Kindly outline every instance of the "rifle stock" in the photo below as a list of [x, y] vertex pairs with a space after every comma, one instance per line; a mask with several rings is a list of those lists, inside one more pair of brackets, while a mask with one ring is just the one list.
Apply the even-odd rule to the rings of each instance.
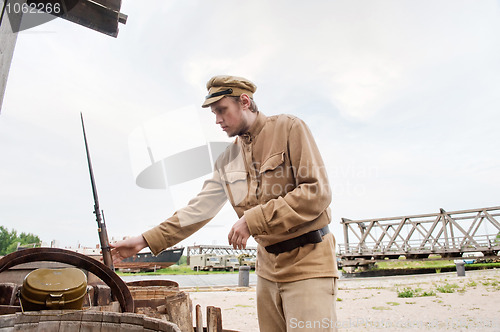
[[93, 213], [95, 214], [98, 227], [98, 231], [100, 243], [104, 264], [110, 268], [110, 269], [114, 270], [113, 262], [110, 250], [109, 242], [105, 222], [103, 219], [104, 214], [101, 215], [101, 210], [100, 210], [97, 192], [91, 161], [87, 140], [86, 135], [83, 116], [80, 112], [85, 145], [88, 165], [90, 176], [93, 193], [94, 201], [94, 209]]

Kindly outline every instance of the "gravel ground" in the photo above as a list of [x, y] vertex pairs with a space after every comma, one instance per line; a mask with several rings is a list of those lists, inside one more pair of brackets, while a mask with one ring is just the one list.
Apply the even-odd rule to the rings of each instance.
[[[457, 277], [455, 273], [446, 273], [427, 275], [347, 279], [339, 279], [339, 290], [337, 302], [337, 311], [339, 331], [494, 331], [500, 331], [500, 269], [467, 272], [465, 277]], [[255, 287], [249, 288], [213, 288], [184, 290], [189, 292], [194, 305], [201, 304], [204, 316], [207, 304], [222, 308], [223, 328], [247, 332], [258, 331]], [[414, 297], [398, 297], [398, 295], [412, 296]]]

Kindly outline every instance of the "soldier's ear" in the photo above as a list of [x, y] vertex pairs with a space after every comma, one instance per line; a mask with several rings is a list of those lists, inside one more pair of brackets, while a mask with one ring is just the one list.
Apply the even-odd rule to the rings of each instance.
[[243, 94], [241, 95], [240, 96], [240, 103], [241, 103], [243, 107], [250, 108], [251, 102], [250, 98], [247, 94]]

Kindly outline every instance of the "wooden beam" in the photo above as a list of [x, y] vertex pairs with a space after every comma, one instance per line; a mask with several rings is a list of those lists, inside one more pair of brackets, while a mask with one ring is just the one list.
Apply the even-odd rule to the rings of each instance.
[[13, 56], [18, 33], [21, 22], [22, 12], [18, 13], [14, 13], [7, 15], [5, 8], [6, 0], [0, 0], [0, 9], [2, 10], [0, 20], [0, 113], [2, 106], [9, 72]]
[[[59, 17], [97, 31], [117, 38], [118, 33], [118, 23], [126, 23], [127, 16], [119, 12], [121, 5], [121, 0], [28, 0], [28, 3], [33, 4], [46, 4], [48, 3], [61, 5], [62, 9], [59, 13], [54, 12], [49, 14]], [[49, 8], [54, 8], [53, 6]]]
[[[109, 9], [89, 0], [79, 0], [70, 11], [59, 17], [100, 32], [109, 35], [116, 38], [118, 34], [119, 12]], [[65, 0], [65, 2], [72, 2], [76, 0]]]
[[115, 11], [120, 11], [122, 1], [120, 0], [92, 0], [95, 2], [105, 7]]

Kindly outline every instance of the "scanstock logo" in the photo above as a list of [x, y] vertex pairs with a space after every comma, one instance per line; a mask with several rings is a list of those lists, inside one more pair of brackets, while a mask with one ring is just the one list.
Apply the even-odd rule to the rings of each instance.
[[67, 15], [72, 10], [80, 3], [80, 0], [5, 0], [2, 12], [2, 18], [1, 23], [5, 22], [5, 18], [8, 17], [9, 23], [13, 32], [15, 33], [35, 27], [43, 24], [59, 17]]
[[227, 148], [232, 141], [215, 124], [215, 120], [211, 112], [203, 112], [194, 106], [190, 106], [166, 113], [144, 122], [129, 135], [129, 148], [133, 172], [138, 186], [147, 189], [164, 189], [190, 181], [212, 173], [214, 163], [219, 155]]

